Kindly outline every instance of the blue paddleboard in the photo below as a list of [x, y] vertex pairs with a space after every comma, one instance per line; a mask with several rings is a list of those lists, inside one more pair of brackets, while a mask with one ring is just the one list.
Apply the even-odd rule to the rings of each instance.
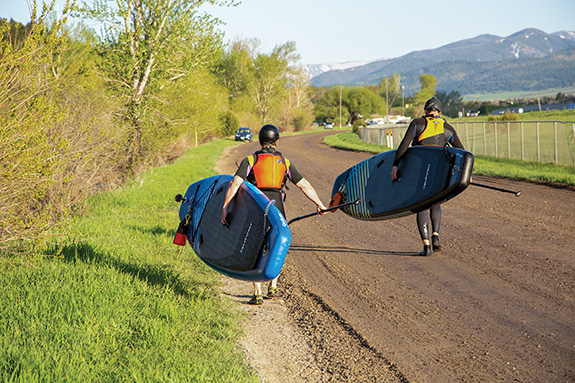
[[343, 212], [355, 218], [363, 220], [382, 220], [396, 218], [425, 210], [451, 199], [466, 189], [470, 182], [474, 157], [470, 152], [452, 147], [415, 146], [408, 149], [398, 166], [399, 180], [392, 181], [390, 174], [397, 150], [380, 153], [353, 166], [337, 177], [332, 190], [332, 197], [341, 197], [340, 204], [360, 199], [360, 203], [342, 208]]
[[229, 175], [218, 175], [201, 180], [189, 186], [185, 194], [179, 212], [180, 220], [189, 222], [189, 228], [185, 234], [188, 241], [200, 259], [215, 270], [232, 278], [249, 281], [268, 281], [277, 277], [282, 269], [291, 241], [291, 233], [284, 217], [270, 200], [256, 187], [246, 182], [242, 184], [228, 210], [228, 226], [222, 225], [221, 220], [222, 207], [229, 184], [233, 177]]

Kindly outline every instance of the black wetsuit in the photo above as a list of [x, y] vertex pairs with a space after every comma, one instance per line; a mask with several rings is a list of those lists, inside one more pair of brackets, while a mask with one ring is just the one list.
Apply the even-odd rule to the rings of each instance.
[[[410, 145], [443, 146], [450, 143], [455, 148], [465, 149], [454, 128], [444, 120], [440, 118], [433, 118], [433, 116], [423, 116], [423, 117], [412, 120], [404, 137], [397, 150], [395, 160], [393, 165], [397, 166], [401, 158], [405, 153]], [[417, 223], [419, 232], [422, 240], [429, 240], [430, 236], [429, 228], [430, 226], [430, 215], [431, 217], [431, 233], [439, 232], [441, 220], [441, 206], [437, 205], [430, 209], [428, 214], [427, 210], [417, 213]], [[429, 124], [434, 122], [438, 122], [442, 124], [443, 130], [440, 134], [430, 135], [420, 140]]]

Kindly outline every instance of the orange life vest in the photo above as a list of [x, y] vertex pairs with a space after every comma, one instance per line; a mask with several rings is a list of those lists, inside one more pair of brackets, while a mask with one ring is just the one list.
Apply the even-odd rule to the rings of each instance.
[[256, 186], [261, 189], [276, 189], [281, 190], [284, 184], [287, 171], [289, 167], [289, 162], [286, 158], [284, 163], [283, 155], [272, 153], [258, 153], [257, 156], [251, 155], [247, 158], [252, 167], [252, 171], [255, 178]]

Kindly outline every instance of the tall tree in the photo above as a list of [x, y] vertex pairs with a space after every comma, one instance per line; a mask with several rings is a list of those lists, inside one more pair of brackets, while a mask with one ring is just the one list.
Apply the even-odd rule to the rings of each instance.
[[[83, 17], [97, 21], [102, 25], [103, 31], [99, 38], [100, 68], [111, 86], [125, 101], [125, 108], [120, 114], [127, 127], [126, 138], [127, 142], [126, 167], [128, 171], [133, 171], [137, 163], [143, 159], [145, 145], [151, 145], [157, 132], [156, 125], [149, 122], [147, 112], [157, 90], [180, 78], [189, 74], [194, 68], [211, 64], [221, 44], [221, 34], [215, 29], [220, 21], [206, 13], [200, 11], [202, 6], [208, 4], [222, 6], [234, 5], [235, 0], [100, 0], [85, 3], [79, 14]], [[149, 133], [145, 143], [145, 133]]]
[[253, 69], [255, 56], [260, 43], [258, 39], [239, 39], [232, 42], [228, 51], [222, 52], [222, 56], [216, 68], [217, 73], [222, 83], [229, 91], [230, 103], [232, 104], [247, 93], [250, 86], [253, 81]]
[[262, 53], [257, 54], [254, 63], [254, 83], [250, 90], [250, 95], [255, 103], [257, 113], [261, 116], [263, 123], [267, 122], [279, 106], [289, 81], [288, 72], [288, 67], [300, 58], [296, 51], [294, 42], [288, 42], [274, 48], [270, 54]]
[[413, 117], [415, 117], [423, 114], [423, 109], [426, 101], [434, 95], [436, 90], [437, 82], [435, 76], [426, 74], [421, 74], [420, 79], [421, 89], [415, 94], [414, 99], [414, 112]]
[[463, 107], [463, 96], [460, 95], [458, 91], [452, 91], [448, 93], [442, 92], [437, 92], [436, 97], [441, 101], [443, 109], [442, 113], [451, 117], [457, 117], [459, 111], [462, 111]]
[[378, 92], [380, 96], [384, 98], [386, 107], [385, 114], [390, 115], [390, 110], [395, 100], [401, 97], [401, 93], [400, 74], [395, 73], [390, 77], [386, 77], [382, 78], [379, 84], [378, 88]]

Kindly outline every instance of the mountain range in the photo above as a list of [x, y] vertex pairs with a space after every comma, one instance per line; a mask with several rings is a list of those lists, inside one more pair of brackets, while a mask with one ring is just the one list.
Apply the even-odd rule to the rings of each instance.
[[419, 79], [420, 74], [433, 74], [437, 80], [437, 90], [443, 92], [458, 91], [461, 95], [474, 94], [487, 94], [499, 92], [534, 91], [575, 87], [575, 31], [561, 31], [549, 34], [537, 29], [529, 28], [505, 37], [486, 34], [445, 45], [438, 48], [412, 52], [398, 58], [383, 59], [367, 63], [341, 63], [338, 68], [331, 64], [308, 66], [308, 70], [312, 76], [311, 84], [319, 87], [337, 85], [377, 85], [382, 78], [398, 73], [405, 88], [405, 95], [414, 94], [420, 88]]

